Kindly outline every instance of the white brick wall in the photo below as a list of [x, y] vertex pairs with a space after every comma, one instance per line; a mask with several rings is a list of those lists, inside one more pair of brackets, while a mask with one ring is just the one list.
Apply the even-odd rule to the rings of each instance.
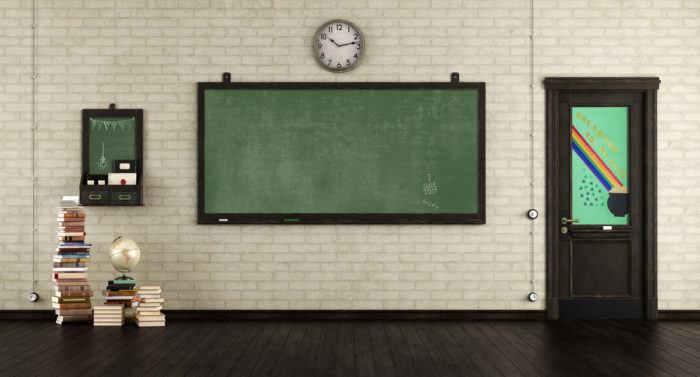
[[[544, 309], [544, 303], [531, 304], [524, 299], [530, 288], [530, 223], [523, 214], [529, 209], [530, 21], [529, 2], [514, 0], [327, 1], [179, 0], [38, 0], [37, 184], [37, 287], [44, 300], [34, 305], [23, 298], [32, 289], [31, 72], [32, 1], [0, 0], [0, 184], [0, 309], [49, 309], [51, 256], [55, 245], [55, 205], [62, 194], [76, 194], [80, 171], [80, 109], [105, 107], [114, 102], [121, 108], [144, 108], [145, 206], [137, 208], [90, 207], [87, 228], [90, 240], [95, 246], [89, 281], [98, 292], [115, 275], [105, 255], [114, 235], [130, 236], [142, 246], [142, 261], [132, 275], [142, 283], [162, 283], [168, 309]], [[450, 72], [460, 71], [462, 80], [487, 82], [487, 226], [196, 226], [196, 82], [218, 81], [223, 71], [230, 71], [234, 81], [448, 81]], [[535, 175], [535, 206], [544, 214], [544, 93], [540, 82], [547, 76], [659, 76], [662, 81], [659, 97], [659, 309], [700, 309], [700, 170], [700, 152], [700, 1], [535, 0]], [[325, 20], [338, 17], [350, 19], [362, 28], [369, 42], [363, 64], [353, 72], [336, 76], [316, 66], [310, 52], [311, 35]], [[536, 220], [534, 240], [536, 290], [544, 297], [544, 231], [542, 218]]]

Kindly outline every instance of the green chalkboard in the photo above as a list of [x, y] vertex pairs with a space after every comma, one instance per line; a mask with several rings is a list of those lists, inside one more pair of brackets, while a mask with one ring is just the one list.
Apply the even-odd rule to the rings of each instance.
[[198, 223], [484, 223], [484, 83], [443, 84], [277, 83], [256, 84], [199, 83], [199, 136]]
[[103, 175], [112, 172], [113, 164], [113, 160], [136, 160], [136, 116], [129, 117], [90, 117], [88, 121], [89, 123], [89, 166], [88, 173], [94, 175]]

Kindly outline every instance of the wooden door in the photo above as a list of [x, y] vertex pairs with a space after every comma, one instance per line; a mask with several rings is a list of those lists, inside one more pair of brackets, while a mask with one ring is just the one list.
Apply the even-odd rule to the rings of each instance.
[[656, 316], [655, 133], [655, 97], [658, 79], [547, 79], [547, 182], [548, 318], [652, 318]]

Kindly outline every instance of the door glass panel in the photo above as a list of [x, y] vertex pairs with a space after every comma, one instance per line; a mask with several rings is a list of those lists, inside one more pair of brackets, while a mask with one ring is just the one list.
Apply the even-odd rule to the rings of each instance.
[[577, 225], [629, 225], [628, 176], [628, 126], [629, 114], [628, 107], [572, 107], [572, 146], [571, 157], [572, 217], [580, 220]]

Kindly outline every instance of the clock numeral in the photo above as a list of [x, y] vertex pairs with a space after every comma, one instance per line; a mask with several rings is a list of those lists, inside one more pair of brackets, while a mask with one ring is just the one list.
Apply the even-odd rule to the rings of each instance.
[[350, 66], [351, 63], [349, 59], [347, 59], [346, 62], [347, 66]]
[[340, 31], [341, 31], [343, 30], [342, 25], [343, 24], [336, 24], [336, 29]]
[[358, 40], [358, 35], [356, 32], [354, 35], [354, 40]]
[[321, 34], [320, 39], [322, 40], [326, 40], [327, 36], [326, 34]]
[[358, 59], [358, 55], [356, 54], [355, 54], [352, 56], [356, 59]]
[[322, 43], [318, 43], [317, 45], [318, 49], [320, 49], [324, 46], [323, 45]]
[[328, 62], [328, 66], [330, 66], [332, 61], [332, 59], [329, 59]]
[[324, 59], [325, 58], [325, 54], [323, 53], [321, 53], [320, 56], [321, 59]]
[[340, 62], [338, 62], [336, 68], [340, 69], [341, 67], [342, 69], [342, 66]]
[[361, 49], [361, 45], [359, 42], [357, 45], [357, 49], [360, 50]]
[[333, 32], [333, 27], [331, 26], [328, 27], [328, 32], [331, 33]]

